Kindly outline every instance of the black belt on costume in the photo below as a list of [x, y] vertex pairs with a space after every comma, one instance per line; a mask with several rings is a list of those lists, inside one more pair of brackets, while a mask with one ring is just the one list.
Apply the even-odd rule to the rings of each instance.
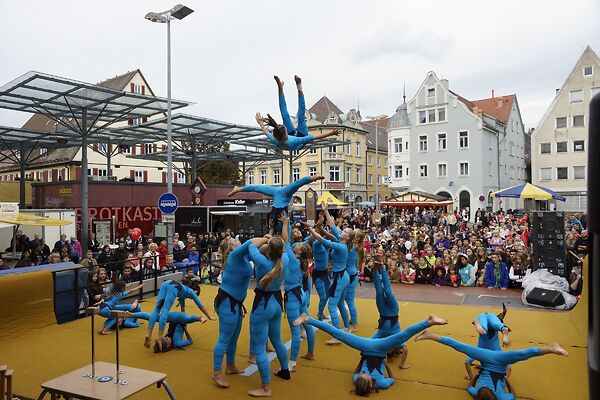
[[239, 301], [232, 296], [220, 287], [217, 294], [214, 300], [214, 305], [215, 311], [227, 297], [229, 299], [231, 312], [235, 314], [235, 306], [238, 305], [239, 313], [244, 317], [247, 311], [243, 303]]
[[392, 326], [393, 326], [398, 323], [399, 317], [398, 315], [392, 316], [388, 316], [380, 315], [380, 317], [378, 323], [378, 329], [381, 329], [385, 323], [386, 321], [390, 321], [391, 325]]
[[304, 292], [308, 292], [309, 290], [309, 278], [308, 274], [304, 274], [302, 278], [302, 288]]
[[264, 306], [265, 310], [271, 297], [274, 296], [279, 304], [283, 312], [283, 300], [282, 295], [280, 290], [274, 291], [266, 291], [262, 289], [256, 288], [254, 291], [255, 295], [252, 307], [252, 311], [253, 313], [258, 306], [261, 299], [265, 299]]
[[327, 269], [323, 270], [317, 270], [313, 269], [312, 274], [313, 280], [315, 281], [318, 279], [323, 279], [321, 280], [329, 279], [328, 276], [328, 271]]
[[344, 270], [332, 273], [333, 275], [333, 281], [330, 287], [329, 296], [330, 297], [334, 297], [337, 286], [337, 282], [339, 278], [343, 276], [346, 272], [345, 268]]
[[356, 273], [354, 274], [349, 276], [350, 278], [350, 283], [351, 283], [355, 280], [358, 275], [358, 273]]
[[381, 357], [370, 355], [364, 355], [361, 351], [361, 363], [365, 361], [366, 361], [369, 373], [371, 373], [375, 370], [376, 370], [381, 374], [383, 375], [383, 371], [381, 369], [382, 364], [385, 359], [385, 357]]
[[301, 305], [302, 301], [302, 291], [301, 286], [297, 286], [285, 292], [284, 297], [284, 303], [287, 304], [288, 298], [288, 293], [290, 293], [294, 294], [300, 303]]

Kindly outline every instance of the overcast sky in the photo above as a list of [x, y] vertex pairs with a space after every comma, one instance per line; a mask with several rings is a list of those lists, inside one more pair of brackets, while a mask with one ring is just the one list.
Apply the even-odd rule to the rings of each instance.
[[[430, 69], [449, 81], [451, 89], [471, 100], [490, 97], [492, 88], [499, 95], [517, 93], [525, 126], [534, 128], [552, 100], [556, 88], [561, 86], [587, 44], [600, 54], [600, 2], [596, 0], [541, 1], [401, 1], [307, 0], [303, 1], [255, 0], [188, 1], [186, 5], [197, 11], [184, 20], [172, 23], [173, 98], [196, 102], [186, 112], [236, 123], [252, 124], [255, 111], [277, 112], [277, 104], [273, 74], [279, 74], [285, 82], [289, 95], [293, 95], [293, 74], [302, 75], [309, 107], [325, 94], [345, 112], [359, 104], [362, 115], [393, 114], [402, 99], [402, 86], [406, 81], [407, 97], [411, 98]], [[94, 83], [136, 68], [141, 69], [157, 95], [166, 96], [166, 26], [147, 22], [143, 17], [147, 11], [161, 11], [175, 5], [174, 1], [146, 1], [104, 0], [100, 1], [21, 0], [3, 1], [0, 28], [0, 86], [30, 70], [35, 70]], [[0, 110], [0, 125], [20, 125], [28, 117]], [[296, 108], [296, 99], [290, 98], [290, 109]]]

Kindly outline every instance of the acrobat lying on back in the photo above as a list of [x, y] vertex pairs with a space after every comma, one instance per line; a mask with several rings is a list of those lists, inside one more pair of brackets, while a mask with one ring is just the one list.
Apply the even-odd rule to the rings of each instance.
[[298, 90], [298, 111], [297, 115], [298, 127], [295, 127], [288, 112], [285, 98], [283, 90], [283, 83], [278, 76], [274, 76], [276, 83], [277, 81], [280, 111], [283, 121], [283, 125], [278, 124], [268, 113], [266, 118], [262, 117], [260, 113], [256, 113], [256, 121], [272, 144], [280, 149], [293, 150], [298, 150], [303, 149], [304, 145], [313, 141], [340, 134], [341, 130], [337, 128], [330, 132], [313, 135], [309, 135], [305, 115], [305, 102], [302, 88], [301, 77], [295, 76], [296, 85]]

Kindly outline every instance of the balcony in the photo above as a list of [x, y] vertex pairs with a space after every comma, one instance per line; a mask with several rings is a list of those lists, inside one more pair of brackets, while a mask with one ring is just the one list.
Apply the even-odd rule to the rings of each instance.
[[344, 154], [342, 153], [336, 153], [329, 152], [325, 153], [325, 160], [343, 160], [344, 158]]

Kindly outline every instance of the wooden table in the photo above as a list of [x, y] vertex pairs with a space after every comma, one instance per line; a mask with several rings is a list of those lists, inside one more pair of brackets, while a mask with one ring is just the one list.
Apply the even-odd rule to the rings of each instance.
[[[116, 400], [125, 399], [155, 384], [157, 388], [164, 387], [170, 399], [175, 400], [175, 396], [166, 382], [167, 374], [125, 366], [120, 366], [121, 373], [119, 381], [127, 381], [127, 385], [115, 384], [116, 365], [111, 363], [97, 362], [95, 366], [96, 378], [92, 379], [83, 375], [91, 373], [91, 364], [44, 383], [41, 385], [43, 390], [37, 400], [43, 399], [48, 392], [54, 400], [58, 394], [67, 399], [72, 398], [88, 400]], [[112, 376], [113, 380], [106, 382], [99, 382], [97, 379], [104, 376]]]

